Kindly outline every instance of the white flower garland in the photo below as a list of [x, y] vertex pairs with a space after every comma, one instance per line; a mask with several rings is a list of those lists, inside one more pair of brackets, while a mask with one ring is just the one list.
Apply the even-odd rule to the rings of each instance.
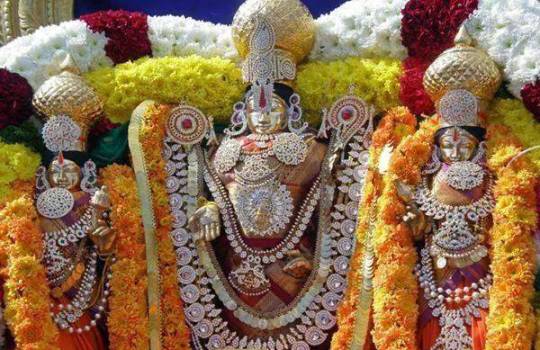
[[31, 86], [36, 89], [48, 78], [60, 72], [60, 65], [69, 54], [82, 72], [90, 71], [102, 66], [112, 66], [113, 62], [108, 58], [104, 49], [107, 42], [105, 35], [101, 33], [95, 33], [90, 30], [86, 23], [80, 20], [73, 20], [56, 25], [52, 25], [40, 28], [30, 35], [21, 37], [0, 48], [0, 66], [20, 75], [26, 78]]
[[536, 0], [481, 0], [478, 8], [466, 22], [467, 29], [478, 45], [484, 49], [504, 70], [505, 79], [509, 82], [508, 87], [512, 94], [519, 98], [522, 87], [527, 84], [535, 81], [540, 75], [540, 3]]
[[214, 57], [219, 56], [237, 61], [238, 56], [232, 40], [231, 31], [229, 26], [196, 20], [182, 16], [148, 16], [149, 36], [154, 57], [173, 56], [187, 56], [191, 54], [195, 54], [205, 57]]
[[[520, 98], [520, 90], [525, 84], [536, 81], [540, 74], [540, 6], [537, 0], [481, 0], [478, 8], [467, 22], [469, 31], [479, 44], [503, 69], [513, 95]], [[365, 57], [389, 57], [401, 59], [406, 57], [407, 52], [401, 41], [401, 11], [409, 0], [350, 0], [330, 13], [322, 16], [316, 20], [316, 40], [310, 59], [332, 60], [350, 56]], [[104, 66], [113, 66], [112, 62], [106, 55], [105, 48], [108, 38], [102, 33], [93, 33], [81, 19], [41, 28], [32, 34], [17, 39], [0, 48], [0, 66], [25, 77], [33, 88], [37, 89], [47, 78], [58, 73], [62, 62], [69, 53], [81, 71], [85, 72]], [[185, 16], [148, 16], [149, 38], [154, 56], [185, 56], [194, 54], [206, 57], [223, 57], [238, 62], [238, 57], [232, 41], [230, 26], [199, 21]]]
[[318, 59], [329, 60], [352, 56], [367, 57], [389, 57], [401, 59], [407, 57], [407, 49], [402, 45], [401, 34], [401, 11], [409, 0], [352, 0], [343, 4], [330, 13], [316, 19], [317, 27], [316, 43], [309, 59]]

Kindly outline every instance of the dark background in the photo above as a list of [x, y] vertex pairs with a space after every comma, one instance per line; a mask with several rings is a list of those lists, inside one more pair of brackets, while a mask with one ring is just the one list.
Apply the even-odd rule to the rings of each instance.
[[[236, 10], [244, 0], [75, 0], [75, 16], [78, 17], [83, 14], [89, 13], [101, 10], [116, 9], [122, 9], [130, 11], [138, 11], [146, 13], [150, 15], [164, 15], [169, 14], [178, 15], [182, 15], [196, 19], [210, 21], [216, 23], [230, 24]], [[347, 0], [303, 0], [303, 3], [307, 5], [315, 18], [334, 9]]]

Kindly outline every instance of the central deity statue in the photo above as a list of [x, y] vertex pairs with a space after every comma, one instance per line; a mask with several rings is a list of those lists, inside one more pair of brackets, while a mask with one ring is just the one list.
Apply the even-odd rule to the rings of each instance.
[[[303, 120], [300, 99], [291, 86], [296, 74], [296, 64], [303, 60], [311, 50], [314, 39], [314, 20], [302, 2], [296, 1], [247, 1], [239, 8], [233, 23], [234, 41], [243, 60], [243, 76], [249, 87], [243, 100], [235, 105], [230, 125], [219, 142], [212, 128], [211, 120], [194, 107], [181, 105], [170, 111], [163, 153], [167, 163], [167, 187], [174, 220], [171, 236], [176, 250], [179, 285], [187, 322], [192, 329], [192, 343], [196, 349], [302, 349], [327, 348], [336, 323], [335, 312], [345, 290], [349, 258], [354, 248], [353, 238], [372, 131], [373, 109], [356, 97], [348, 95], [338, 100], [326, 114], [319, 132], [313, 132]], [[208, 147], [202, 142], [209, 138]]]

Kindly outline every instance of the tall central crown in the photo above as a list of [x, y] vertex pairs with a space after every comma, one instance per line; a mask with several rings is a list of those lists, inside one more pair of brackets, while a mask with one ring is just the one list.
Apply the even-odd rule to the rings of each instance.
[[275, 48], [283, 52], [288, 53], [295, 64], [299, 63], [310, 53], [314, 43], [315, 37], [315, 25], [314, 20], [310, 12], [302, 2], [298, 0], [246, 0], [239, 8], [234, 17], [232, 25], [233, 37], [234, 42], [239, 54], [242, 59], [246, 59], [251, 52], [250, 46], [252, 36], [256, 29], [258, 18], [264, 18], [268, 24], [273, 28], [275, 36]]

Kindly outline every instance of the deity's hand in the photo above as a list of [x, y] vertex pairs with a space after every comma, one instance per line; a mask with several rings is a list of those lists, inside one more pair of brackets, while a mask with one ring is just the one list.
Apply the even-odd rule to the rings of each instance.
[[91, 200], [91, 205], [93, 205], [95, 209], [95, 214], [94, 229], [89, 232], [89, 236], [90, 238], [96, 246], [100, 255], [109, 255], [115, 252], [116, 244], [116, 240], [117, 232], [111, 228], [109, 216], [111, 205], [107, 187], [105, 185], [94, 194]]
[[310, 261], [298, 250], [292, 250], [287, 253], [287, 256], [291, 259], [287, 263], [283, 269], [284, 272], [288, 274], [297, 279], [302, 278], [309, 274], [312, 270], [312, 265]]
[[207, 203], [195, 211], [195, 212], [189, 220], [188, 226], [194, 236], [194, 240], [204, 239], [208, 242], [217, 238], [221, 232], [221, 223], [219, 209], [215, 202], [207, 202]]
[[415, 239], [420, 239], [423, 235], [426, 230], [427, 225], [426, 221], [425, 216], [419, 209], [416, 204], [413, 198], [414, 196], [413, 192], [412, 187], [403, 183], [398, 181], [396, 184], [397, 192], [400, 199], [406, 203], [405, 210], [406, 210], [405, 214], [401, 217], [402, 221], [407, 224], [410, 228], [412, 232]]
[[107, 219], [108, 215], [108, 212], [103, 212], [101, 218], [98, 218], [96, 226], [93, 230], [89, 232], [89, 236], [92, 241], [96, 246], [98, 251], [98, 254], [102, 256], [107, 256], [115, 252], [116, 247], [116, 243], [117, 231], [110, 227]]

